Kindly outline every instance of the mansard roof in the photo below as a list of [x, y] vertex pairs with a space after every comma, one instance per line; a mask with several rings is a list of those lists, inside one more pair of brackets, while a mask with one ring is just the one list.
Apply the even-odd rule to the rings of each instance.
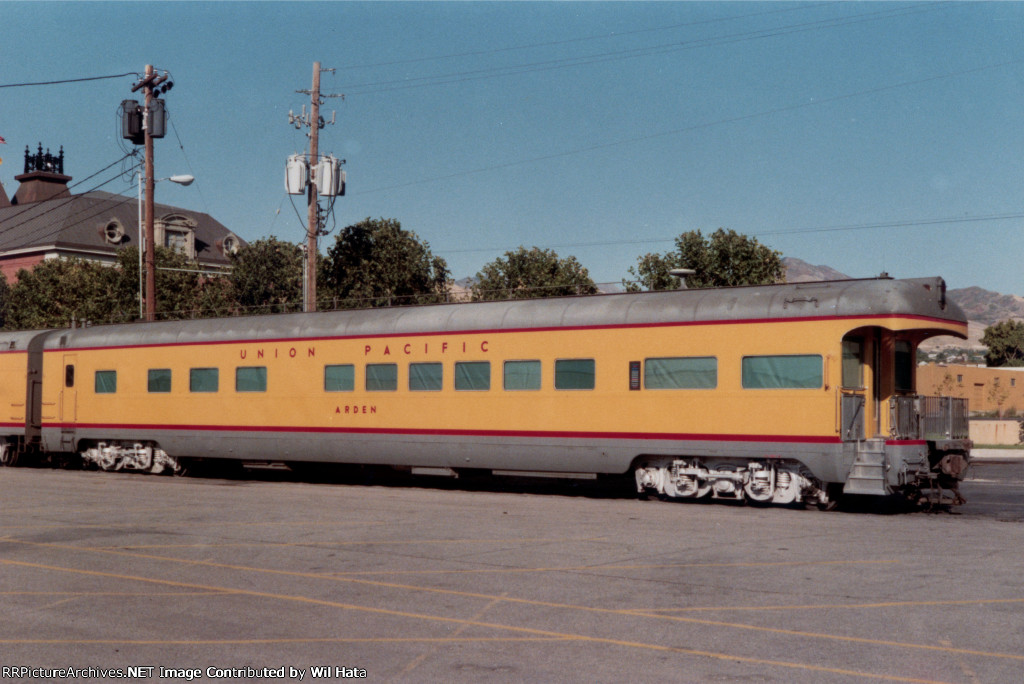
[[[90, 191], [82, 194], [56, 197], [41, 201], [0, 207], [0, 257], [14, 253], [27, 253], [42, 250], [53, 250], [85, 256], [108, 253], [112, 256], [121, 247], [138, 245], [138, 201], [136, 196], [125, 196], [102, 191]], [[175, 217], [188, 223], [194, 230], [196, 256], [199, 262], [208, 265], [227, 265], [229, 261], [224, 249], [224, 239], [233, 233], [208, 214], [157, 203], [154, 212], [157, 222]], [[122, 236], [114, 241], [109, 233], [118, 233], [116, 229], [107, 231], [112, 226], [120, 226]]]

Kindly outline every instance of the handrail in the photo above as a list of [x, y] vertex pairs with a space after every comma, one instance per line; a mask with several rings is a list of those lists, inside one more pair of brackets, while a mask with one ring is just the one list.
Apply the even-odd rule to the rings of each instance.
[[952, 440], [969, 439], [968, 401], [964, 398], [933, 396], [901, 395], [890, 398], [890, 432], [893, 438], [899, 439]]

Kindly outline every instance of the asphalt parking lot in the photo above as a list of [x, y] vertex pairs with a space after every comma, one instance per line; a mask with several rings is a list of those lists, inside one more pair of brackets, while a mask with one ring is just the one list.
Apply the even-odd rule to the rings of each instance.
[[0, 471], [0, 680], [70, 681], [66, 671], [97, 681], [128, 674], [155, 680], [278, 681], [498, 682], [517, 681], [849, 682], [868, 680], [928, 682], [1018, 682], [1024, 662], [1024, 462], [998, 459], [977, 464], [964, 488], [969, 504], [951, 513], [838, 512], [638, 501], [602, 482], [470, 487], [427, 479], [396, 485], [322, 484], [269, 475], [250, 479], [200, 479], [19, 468]]

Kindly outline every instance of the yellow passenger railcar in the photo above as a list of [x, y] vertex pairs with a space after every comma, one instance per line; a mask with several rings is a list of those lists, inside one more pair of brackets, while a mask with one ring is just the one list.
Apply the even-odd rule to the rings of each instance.
[[946, 296], [942, 279], [883, 279], [597, 296], [110, 326], [42, 333], [38, 363], [42, 379], [38, 443], [42, 451], [74, 452], [102, 467], [155, 471], [180, 469], [192, 459], [342, 463], [540, 473], [635, 473], [639, 492], [679, 498], [707, 496], [764, 502], [813, 501], [825, 506], [841, 492], [883, 495], [899, 491], [915, 497], [955, 487], [969, 456], [965, 406], [918, 396], [915, 389], [916, 346], [931, 335], [966, 335], [966, 317]]

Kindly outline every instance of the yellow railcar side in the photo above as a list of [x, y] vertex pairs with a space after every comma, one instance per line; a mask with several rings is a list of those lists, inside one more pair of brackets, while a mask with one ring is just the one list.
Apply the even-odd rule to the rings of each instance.
[[[518, 432], [602, 434], [625, 433], [836, 437], [838, 430], [835, 389], [839, 382], [842, 336], [852, 328], [880, 325], [877, 319], [820, 319], [779, 321], [532, 331], [505, 331], [334, 339], [301, 339], [46, 351], [45, 358], [44, 420], [66, 426], [137, 426], [185, 429], [200, 427], [367, 430]], [[653, 357], [712, 356], [718, 359], [717, 386], [713, 389], [629, 391], [629, 363]], [[775, 390], [741, 388], [740, 365], [744, 355], [816, 354], [823, 357], [824, 377], [820, 388]], [[594, 358], [597, 379], [593, 389], [555, 391], [553, 384], [556, 359]], [[542, 384], [538, 391], [503, 391], [502, 366], [506, 360], [541, 360]], [[454, 391], [455, 362], [490, 361], [490, 391]], [[442, 362], [445, 380], [441, 392], [415, 392], [408, 389], [409, 363]], [[399, 380], [395, 391], [365, 391], [365, 364], [397, 363]], [[353, 364], [357, 375], [353, 391], [325, 392], [324, 367], [331, 364]], [[268, 388], [263, 392], [235, 392], [235, 372], [237, 367], [266, 367]], [[218, 368], [218, 392], [189, 392], [189, 369]], [[147, 377], [150, 369], [171, 369], [171, 392], [148, 392]], [[96, 394], [95, 371], [116, 371], [116, 392]], [[922, 323], [909, 317], [882, 321], [888, 330], [914, 330]], [[74, 387], [66, 387], [65, 361], [76, 365]]]

